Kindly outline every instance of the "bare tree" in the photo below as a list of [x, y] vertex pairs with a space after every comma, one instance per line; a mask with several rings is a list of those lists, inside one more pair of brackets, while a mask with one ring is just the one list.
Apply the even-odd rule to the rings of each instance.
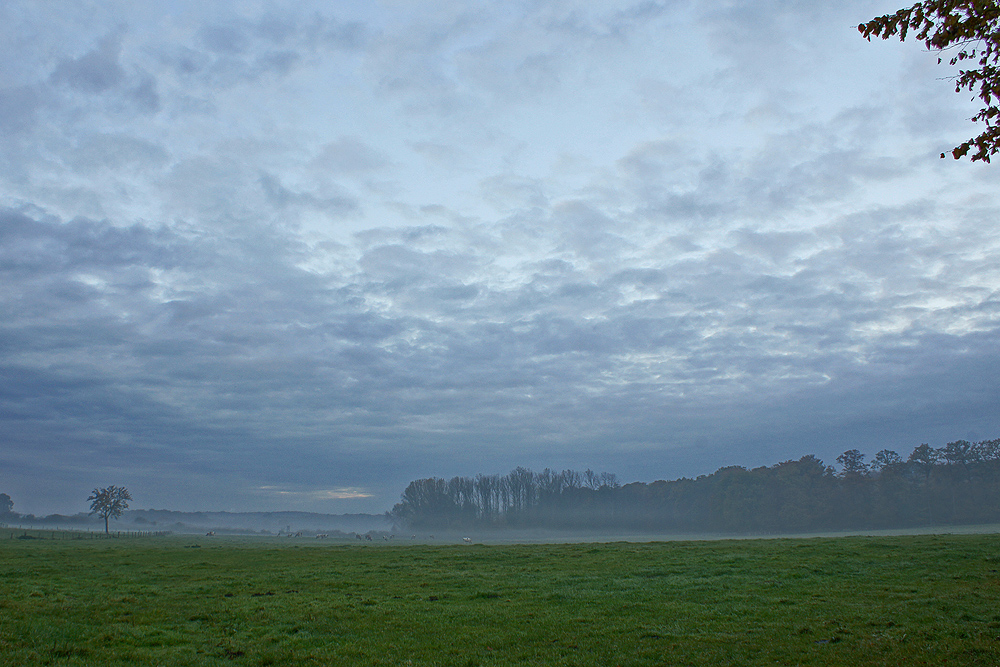
[[88, 499], [91, 503], [91, 515], [96, 514], [104, 519], [106, 535], [109, 531], [108, 523], [110, 518], [119, 518], [123, 511], [128, 508], [128, 502], [132, 497], [126, 488], [112, 485], [101, 489], [95, 488]]

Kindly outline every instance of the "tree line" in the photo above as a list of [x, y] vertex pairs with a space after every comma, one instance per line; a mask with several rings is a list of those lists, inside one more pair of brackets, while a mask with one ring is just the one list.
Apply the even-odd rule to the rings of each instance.
[[[97, 515], [104, 521], [105, 533], [110, 535], [109, 526], [109, 519], [118, 519], [128, 507], [128, 501], [133, 500], [127, 488], [114, 485], [101, 488], [95, 488], [87, 499], [90, 503], [91, 510], [87, 516]], [[68, 517], [56, 514], [43, 518], [36, 517], [32, 514], [22, 515], [13, 510], [14, 504], [10, 496], [5, 493], [0, 493], [0, 523], [11, 523], [15, 521], [30, 521], [68, 523], [80, 523], [80, 515], [73, 517]]]
[[460, 529], [529, 528], [675, 532], [767, 533], [826, 530], [896, 528], [1000, 522], [1000, 439], [977, 442], [958, 440], [937, 449], [922, 443], [905, 459], [895, 451], [883, 449], [869, 463], [857, 448], [838, 456], [839, 470], [812, 455], [754, 469], [731, 465], [697, 478], [623, 484], [611, 473], [516, 469], [505, 475], [421, 479], [410, 482], [389, 514], [397, 523], [413, 528]]

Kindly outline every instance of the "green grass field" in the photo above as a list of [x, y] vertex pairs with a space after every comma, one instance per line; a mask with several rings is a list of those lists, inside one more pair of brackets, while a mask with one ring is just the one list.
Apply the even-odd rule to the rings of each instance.
[[547, 545], [373, 545], [249, 538], [162, 537], [114, 540], [0, 539], [0, 665], [23, 665], [1000, 665], [1000, 534]]

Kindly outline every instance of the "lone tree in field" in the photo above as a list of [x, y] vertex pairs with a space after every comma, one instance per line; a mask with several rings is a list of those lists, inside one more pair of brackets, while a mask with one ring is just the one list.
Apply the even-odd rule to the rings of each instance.
[[13, 502], [8, 494], [4, 493], [0, 493], [0, 515], [12, 514], [13, 510]]
[[98, 490], [96, 487], [87, 501], [91, 501], [91, 515], [96, 514], [104, 519], [106, 535], [109, 532], [108, 522], [110, 518], [119, 518], [123, 511], [128, 508], [128, 501], [132, 499], [129, 492], [126, 488], [113, 485]]
[[927, 49], [940, 52], [955, 49], [949, 63], [953, 66], [961, 62], [979, 66], [968, 70], [960, 69], [955, 79], [955, 93], [965, 90], [979, 97], [985, 106], [971, 119], [975, 122], [984, 121], [986, 128], [981, 134], [964, 142], [950, 151], [955, 160], [965, 156], [974, 149], [970, 160], [990, 162], [990, 156], [1000, 151], [1000, 42], [1000, 0], [927, 0], [893, 13], [875, 18], [858, 26], [860, 33], [870, 41], [872, 36], [888, 39], [897, 34], [903, 42], [911, 30], [916, 31], [916, 39], [923, 41]]

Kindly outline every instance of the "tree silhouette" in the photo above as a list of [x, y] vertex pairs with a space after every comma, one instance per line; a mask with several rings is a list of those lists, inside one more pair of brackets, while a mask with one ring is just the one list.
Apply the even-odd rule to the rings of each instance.
[[883, 449], [876, 454], [870, 466], [871, 469], [875, 471], [880, 471], [889, 466], [902, 464], [903, 461], [899, 454], [893, 450]]
[[95, 488], [88, 500], [91, 501], [91, 515], [96, 514], [104, 519], [106, 535], [109, 531], [108, 523], [110, 518], [119, 518], [123, 511], [128, 508], [128, 502], [132, 497], [126, 488], [112, 485], [101, 489]]
[[865, 455], [857, 449], [851, 449], [838, 456], [836, 461], [841, 464], [843, 468], [841, 474], [843, 477], [864, 476], [869, 472], [869, 467], [864, 462]]
[[523, 528], [675, 532], [717, 531], [741, 533], [769, 533], [795, 531], [894, 528], [928, 525], [991, 523], [1000, 522], [1000, 439], [971, 443], [960, 439], [938, 449], [922, 443], [906, 459], [889, 448], [879, 451], [869, 465], [860, 449], [850, 449], [836, 459], [843, 467], [840, 473], [812, 455], [750, 470], [741, 466], [728, 466], [697, 478], [620, 484], [614, 474], [606, 473], [544, 470], [537, 474], [526, 468], [516, 468], [507, 475], [423, 479], [411, 482], [389, 515], [401, 524], [457, 530]]

